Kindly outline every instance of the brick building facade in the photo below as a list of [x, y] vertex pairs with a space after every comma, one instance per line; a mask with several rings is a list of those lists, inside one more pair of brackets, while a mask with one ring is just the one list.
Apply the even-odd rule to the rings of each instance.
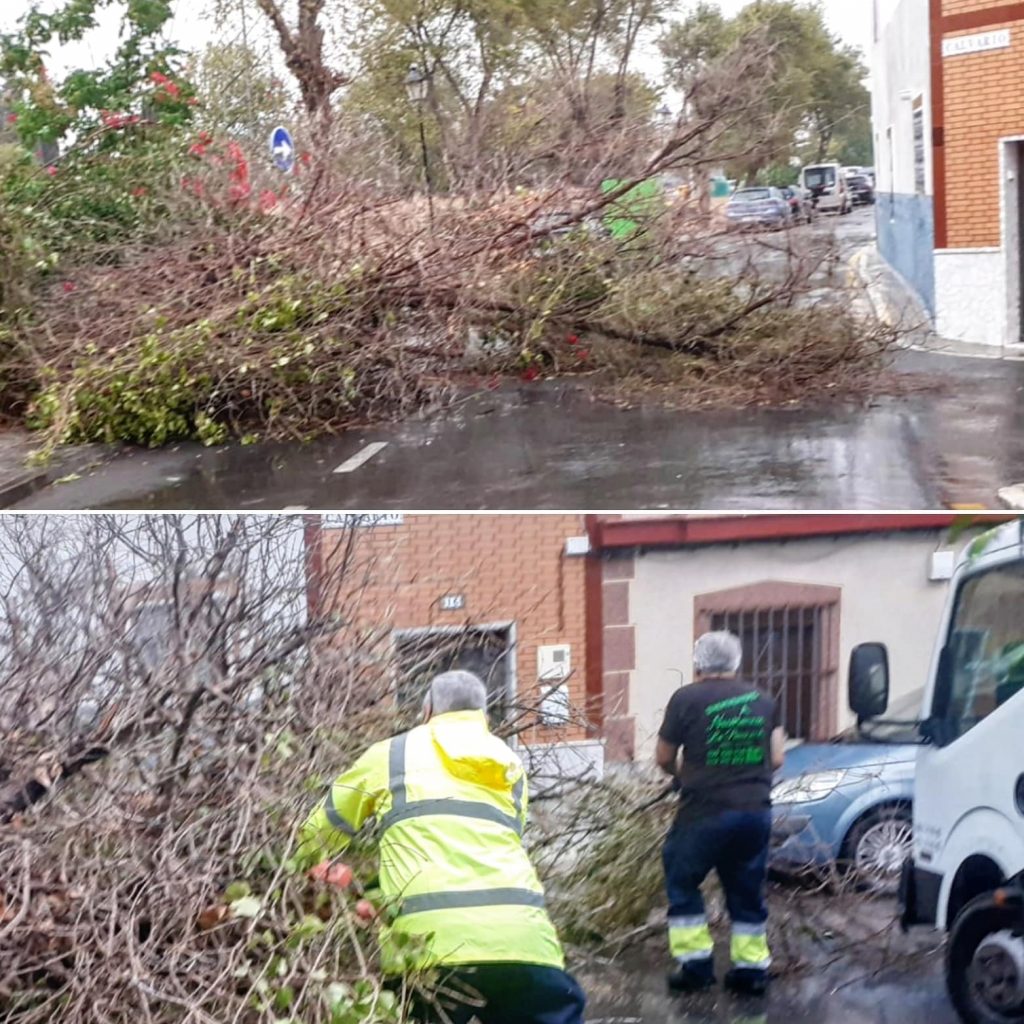
[[[430, 674], [446, 667], [469, 667], [487, 680], [496, 705], [524, 709], [519, 737], [527, 753], [558, 751], [595, 765], [649, 760], [654, 733], [667, 699], [681, 680], [690, 680], [693, 638], [706, 629], [730, 628], [743, 638], [749, 662], [743, 671], [785, 701], [786, 728], [794, 739], [823, 739], [849, 724], [845, 704], [845, 665], [853, 644], [873, 639], [889, 642], [898, 687], [918, 686], [930, 653], [948, 576], [935, 570], [935, 551], [951, 554], [947, 537], [953, 514], [698, 515], [630, 515], [530, 514], [404, 515], [353, 527], [353, 516], [310, 517], [306, 533], [311, 605], [317, 610], [345, 608], [346, 617], [379, 639], [381, 671], [395, 670], [395, 696], [415, 713]], [[574, 713], [564, 722], [540, 697], [562, 686]], [[565, 680], [545, 674], [545, 657], [562, 650]], [[349, 602], [334, 568], [346, 556], [352, 565], [343, 576], [358, 598]]]
[[[332, 562], [346, 555], [352, 538], [358, 551], [358, 571], [351, 575], [361, 593], [349, 604], [358, 625], [378, 632], [397, 673], [399, 698], [418, 703], [426, 676], [448, 665], [472, 669], [489, 681], [495, 701], [550, 710], [548, 717], [531, 714], [520, 738], [527, 744], [552, 744], [583, 741], [599, 730], [600, 656], [593, 647], [601, 642], [598, 604], [586, 601], [587, 590], [599, 582], [596, 563], [587, 554], [587, 517], [579, 514], [481, 514], [449, 515], [409, 514], [351, 528], [352, 517], [315, 517], [306, 533], [313, 586], [310, 600], [320, 604], [338, 601], [343, 595], [317, 593], [315, 577], [333, 578]], [[569, 723], [558, 723], [561, 697], [574, 709]]]
[[877, 209], [879, 245], [883, 255], [914, 286], [934, 317], [936, 330], [945, 337], [1003, 347], [1020, 347], [1024, 339], [1021, 309], [1024, 149], [1024, 3], [999, 0], [876, 0], [876, 25], [873, 58], [873, 110], [879, 202]]

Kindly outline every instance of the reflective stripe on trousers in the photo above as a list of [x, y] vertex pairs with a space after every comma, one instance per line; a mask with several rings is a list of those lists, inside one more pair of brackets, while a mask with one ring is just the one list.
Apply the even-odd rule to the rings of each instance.
[[693, 915], [695, 916], [673, 917], [668, 918], [670, 953], [679, 962], [686, 962], [711, 959], [713, 952], [713, 941], [705, 915]]
[[767, 940], [765, 924], [750, 924], [734, 923], [732, 927], [731, 940], [731, 958], [734, 966], [742, 968], [766, 970], [771, 964], [770, 952]]

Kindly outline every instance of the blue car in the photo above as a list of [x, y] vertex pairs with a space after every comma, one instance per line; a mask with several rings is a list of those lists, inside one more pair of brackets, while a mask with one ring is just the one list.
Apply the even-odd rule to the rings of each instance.
[[826, 743], [804, 743], [787, 750], [783, 769], [776, 773], [773, 790], [773, 821], [770, 868], [786, 875], [819, 874], [835, 866], [851, 875], [856, 884], [879, 893], [895, 893], [902, 864], [911, 853], [913, 782], [918, 741], [915, 721], [920, 705], [920, 693], [895, 704], [891, 721], [872, 722]]

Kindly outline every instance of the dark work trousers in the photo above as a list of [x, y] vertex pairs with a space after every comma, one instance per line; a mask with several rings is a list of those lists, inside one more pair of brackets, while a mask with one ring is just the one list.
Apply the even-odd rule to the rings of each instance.
[[767, 910], [763, 899], [771, 824], [770, 810], [756, 812], [724, 811], [694, 820], [676, 820], [666, 839], [663, 854], [668, 902], [670, 948], [676, 960], [698, 974], [711, 975], [713, 946], [700, 887], [710, 870], [715, 869], [721, 882], [732, 927], [731, 956], [735, 967], [761, 971], [767, 970], [770, 963], [766, 935]]
[[[554, 967], [516, 963], [495, 963], [456, 967], [441, 976], [442, 993], [438, 997], [448, 1019], [454, 1024], [466, 1024], [476, 1017], [482, 1024], [584, 1024], [585, 995], [579, 985], [571, 975]], [[444, 1020], [436, 1007], [419, 1004], [414, 1009], [417, 1021], [439, 1022]]]

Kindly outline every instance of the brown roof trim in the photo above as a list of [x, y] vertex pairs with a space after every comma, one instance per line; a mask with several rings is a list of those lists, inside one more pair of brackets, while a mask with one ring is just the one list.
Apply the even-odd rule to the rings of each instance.
[[[882, 514], [839, 513], [833, 514], [753, 514], [689, 517], [682, 515], [605, 521], [596, 516], [591, 529], [592, 541], [596, 550], [605, 551], [627, 548], [677, 547], [752, 541], [764, 541], [883, 532], [945, 529], [964, 517], [965, 513], [916, 513]], [[1014, 518], [1008, 514], [984, 513], [970, 516], [980, 524], [1004, 522]]]

